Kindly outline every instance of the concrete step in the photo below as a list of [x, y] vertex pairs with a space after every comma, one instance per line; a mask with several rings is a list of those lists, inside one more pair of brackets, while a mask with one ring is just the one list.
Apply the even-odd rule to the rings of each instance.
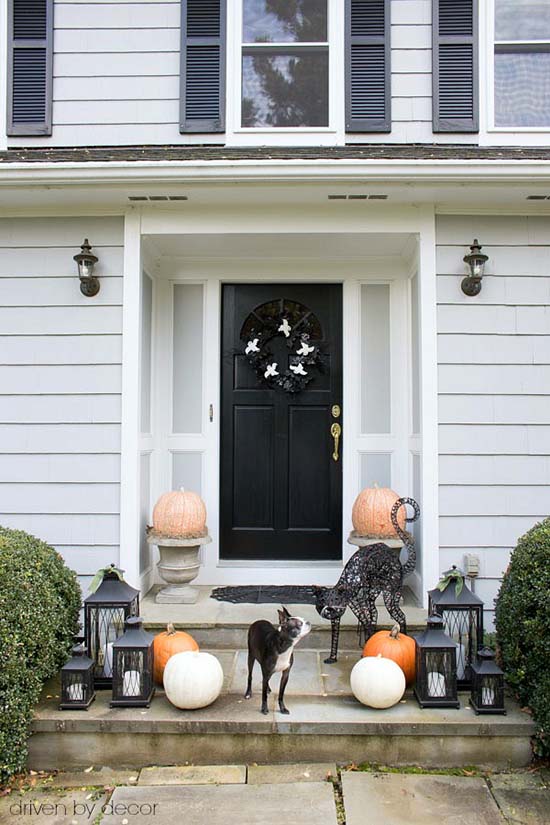
[[[248, 627], [254, 620], [265, 619], [277, 623], [277, 604], [271, 603], [258, 604], [221, 602], [210, 598], [212, 587], [198, 587], [198, 602], [192, 605], [170, 604], [157, 604], [154, 599], [158, 588], [154, 588], [141, 601], [141, 612], [146, 629], [155, 633], [164, 630], [168, 622], [172, 622], [176, 628], [189, 632], [201, 647], [221, 649], [246, 648]], [[286, 604], [287, 608], [295, 615], [302, 617], [311, 623], [312, 629], [307, 638], [308, 648], [326, 651], [330, 650], [331, 623], [321, 618], [312, 604]], [[417, 632], [425, 628], [426, 611], [415, 603], [411, 592], [406, 587], [403, 610], [407, 618], [407, 633]], [[340, 649], [359, 649], [356, 617], [348, 609], [341, 621]], [[382, 604], [378, 608], [378, 629], [391, 628], [394, 623]]]
[[212, 706], [194, 711], [179, 711], [168, 702], [162, 690], [158, 690], [149, 709], [109, 708], [110, 691], [101, 691], [88, 711], [59, 711], [59, 681], [48, 683], [32, 723], [28, 766], [36, 770], [72, 770], [93, 765], [138, 769], [149, 765], [255, 763], [284, 763], [290, 761], [375, 762], [394, 765], [419, 765], [423, 767], [455, 767], [473, 765], [493, 770], [529, 764], [531, 757], [530, 738], [535, 728], [529, 715], [521, 711], [512, 700], [507, 700], [507, 716], [477, 717], [468, 704], [468, 694], [461, 694], [461, 709], [421, 710], [410, 692], [395, 707], [381, 711], [361, 706], [350, 693], [349, 672], [359, 657], [358, 651], [343, 651], [335, 665], [324, 665], [319, 650], [298, 650], [285, 697], [291, 715], [282, 715], [275, 709], [278, 677], [274, 678], [267, 717], [260, 714], [259, 671], [254, 675], [252, 700], [243, 699], [246, 678], [245, 651], [214, 650], [222, 665], [225, 679], [222, 694]]

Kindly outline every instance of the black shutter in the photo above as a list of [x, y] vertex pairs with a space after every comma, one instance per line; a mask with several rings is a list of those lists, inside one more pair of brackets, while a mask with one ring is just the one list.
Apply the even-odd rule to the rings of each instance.
[[8, 0], [8, 102], [7, 135], [51, 135], [52, 129], [53, 37], [53, 0]]
[[180, 132], [215, 133], [225, 131], [225, 58], [226, 0], [182, 0], [181, 29], [180, 123]]
[[391, 132], [390, 17], [390, 0], [346, 0], [346, 58], [346, 132]]
[[478, 0], [433, 0], [433, 132], [469, 133], [478, 131]]

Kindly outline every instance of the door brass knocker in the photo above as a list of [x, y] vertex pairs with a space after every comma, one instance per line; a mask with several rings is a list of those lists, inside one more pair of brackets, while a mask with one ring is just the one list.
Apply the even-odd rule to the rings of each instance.
[[336, 463], [339, 459], [339, 444], [341, 433], [341, 428], [340, 424], [334, 422], [331, 427], [331, 434], [334, 440], [334, 448], [332, 456], [333, 459]]

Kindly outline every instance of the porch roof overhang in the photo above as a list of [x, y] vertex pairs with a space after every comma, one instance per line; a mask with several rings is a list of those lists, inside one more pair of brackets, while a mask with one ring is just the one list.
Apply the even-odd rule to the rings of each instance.
[[473, 212], [494, 208], [516, 212], [550, 212], [550, 147], [400, 146], [355, 146], [341, 147], [229, 149], [222, 147], [135, 147], [50, 149], [45, 147], [12, 149], [0, 153], [0, 211], [5, 214], [16, 209], [51, 209], [54, 190], [56, 207], [79, 205], [121, 213], [133, 205], [153, 205], [133, 202], [135, 196], [182, 191], [182, 187], [222, 190], [237, 185], [259, 191], [304, 184], [316, 192], [324, 185], [358, 192], [357, 187], [377, 186], [376, 193], [389, 192], [392, 204], [430, 204], [442, 210], [459, 206]]

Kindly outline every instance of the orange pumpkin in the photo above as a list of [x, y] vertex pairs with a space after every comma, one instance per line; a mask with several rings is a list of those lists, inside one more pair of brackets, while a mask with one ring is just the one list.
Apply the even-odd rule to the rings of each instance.
[[383, 630], [372, 635], [365, 644], [363, 651], [363, 657], [376, 656], [380, 655], [395, 662], [403, 671], [408, 685], [414, 682], [416, 670], [415, 657], [415, 640], [411, 637], [399, 632], [399, 625], [395, 624], [391, 631]]
[[183, 631], [176, 631], [173, 624], [169, 623], [166, 630], [156, 635], [153, 642], [154, 660], [154, 675], [155, 681], [159, 684], [163, 684], [163, 676], [165, 667], [169, 659], [174, 655], [181, 652], [192, 651], [198, 651], [199, 647], [197, 643], [190, 634]]
[[169, 492], [162, 495], [157, 502], [153, 511], [153, 529], [164, 536], [177, 537], [196, 537], [205, 535], [206, 527], [206, 509], [201, 497], [196, 493], [182, 489], [178, 491]]
[[[352, 511], [352, 520], [354, 528], [358, 535], [382, 538], [395, 538], [397, 534], [391, 521], [391, 512], [392, 508], [399, 497], [394, 491], [388, 488], [366, 488], [360, 492], [355, 501]], [[406, 524], [406, 515], [405, 508], [401, 507], [397, 514], [397, 521], [403, 530]]]

